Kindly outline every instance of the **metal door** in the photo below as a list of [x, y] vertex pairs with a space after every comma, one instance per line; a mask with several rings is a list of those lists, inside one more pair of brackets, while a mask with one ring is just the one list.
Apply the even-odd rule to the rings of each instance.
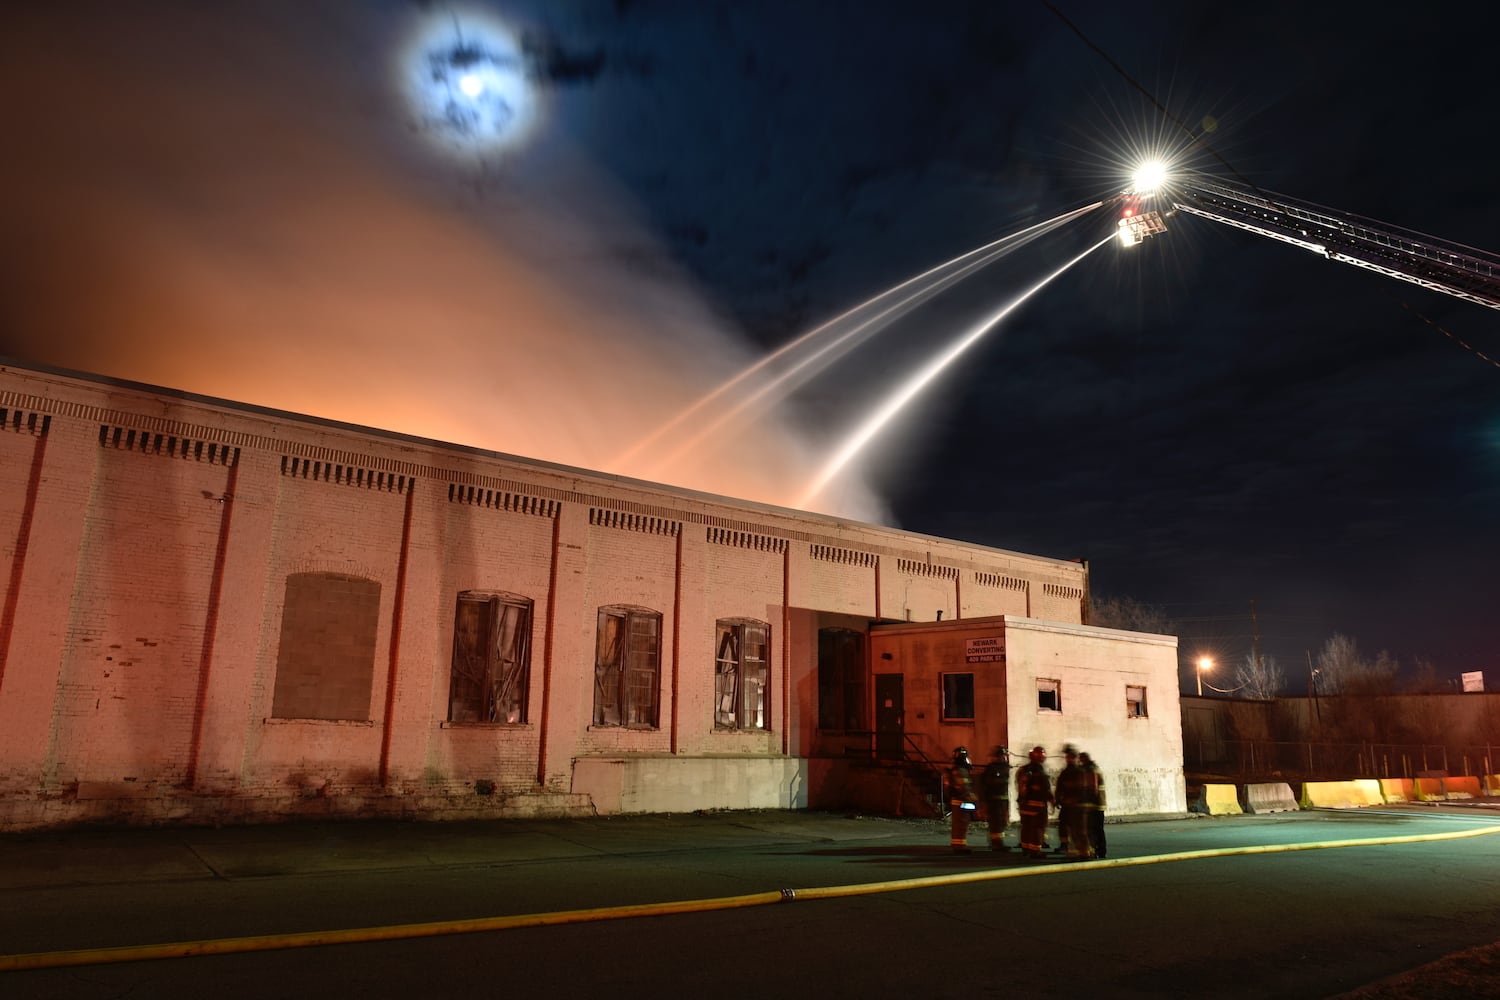
[[876, 754], [883, 759], [898, 759], [904, 756], [904, 675], [896, 673], [875, 674], [876, 710], [875, 714]]

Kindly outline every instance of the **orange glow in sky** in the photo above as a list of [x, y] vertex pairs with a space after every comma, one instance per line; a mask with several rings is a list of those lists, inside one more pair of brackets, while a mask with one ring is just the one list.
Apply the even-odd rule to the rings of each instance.
[[[547, 179], [528, 188], [521, 162], [514, 178], [495, 180], [497, 163], [461, 168], [422, 149], [385, 81], [288, 54], [273, 17], [231, 17], [174, 4], [172, 31], [150, 31], [152, 17], [102, 6], [87, 16], [118, 19], [118, 33], [91, 25], [67, 51], [26, 37], [35, 25], [24, 15], [0, 75], [0, 86], [11, 95], [35, 91], [28, 81], [48, 80], [47, 101], [6, 100], [11, 132], [32, 137], [20, 154], [0, 157], [6, 226], [0, 240], [10, 310], [1, 355], [628, 476], [789, 507], [818, 463], [802, 433], [773, 417], [727, 433], [718, 445], [663, 467], [660, 454], [639, 454], [627, 468], [609, 465], [632, 443], [755, 358], [661, 257], [606, 181], [556, 147], [532, 173]], [[819, 502], [826, 512], [874, 521], [880, 506], [858, 483]]]

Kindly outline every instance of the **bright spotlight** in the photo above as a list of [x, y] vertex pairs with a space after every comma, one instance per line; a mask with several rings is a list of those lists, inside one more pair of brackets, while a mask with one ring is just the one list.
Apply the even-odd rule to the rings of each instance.
[[484, 88], [483, 81], [477, 74], [470, 73], [462, 76], [458, 83], [462, 92], [471, 99], [476, 98], [481, 94]]
[[1138, 168], [1133, 176], [1133, 191], [1137, 194], [1150, 194], [1164, 185], [1167, 178], [1167, 167], [1162, 161], [1151, 161]]

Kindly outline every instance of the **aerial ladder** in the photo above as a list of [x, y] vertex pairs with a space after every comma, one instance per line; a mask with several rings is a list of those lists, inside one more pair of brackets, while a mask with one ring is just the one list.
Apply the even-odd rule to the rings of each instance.
[[1295, 245], [1333, 260], [1357, 266], [1494, 309], [1500, 309], [1500, 256], [1268, 192], [1238, 188], [1214, 179], [1192, 176], [1153, 190], [1128, 189], [1110, 201], [1121, 207], [1117, 238], [1127, 248], [1166, 231], [1165, 218], [1180, 211]]

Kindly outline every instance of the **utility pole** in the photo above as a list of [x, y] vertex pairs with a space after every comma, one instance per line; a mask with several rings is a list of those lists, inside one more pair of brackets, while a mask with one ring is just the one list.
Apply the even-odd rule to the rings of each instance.
[[1308, 670], [1308, 693], [1313, 709], [1313, 717], [1320, 729], [1320, 708], [1317, 700], [1316, 677], [1319, 671], [1314, 670], [1310, 650], [1306, 650]]
[[1253, 658], [1255, 667], [1258, 673], [1262, 665], [1260, 641], [1255, 599], [1253, 597], [1250, 602], [1252, 624]]

